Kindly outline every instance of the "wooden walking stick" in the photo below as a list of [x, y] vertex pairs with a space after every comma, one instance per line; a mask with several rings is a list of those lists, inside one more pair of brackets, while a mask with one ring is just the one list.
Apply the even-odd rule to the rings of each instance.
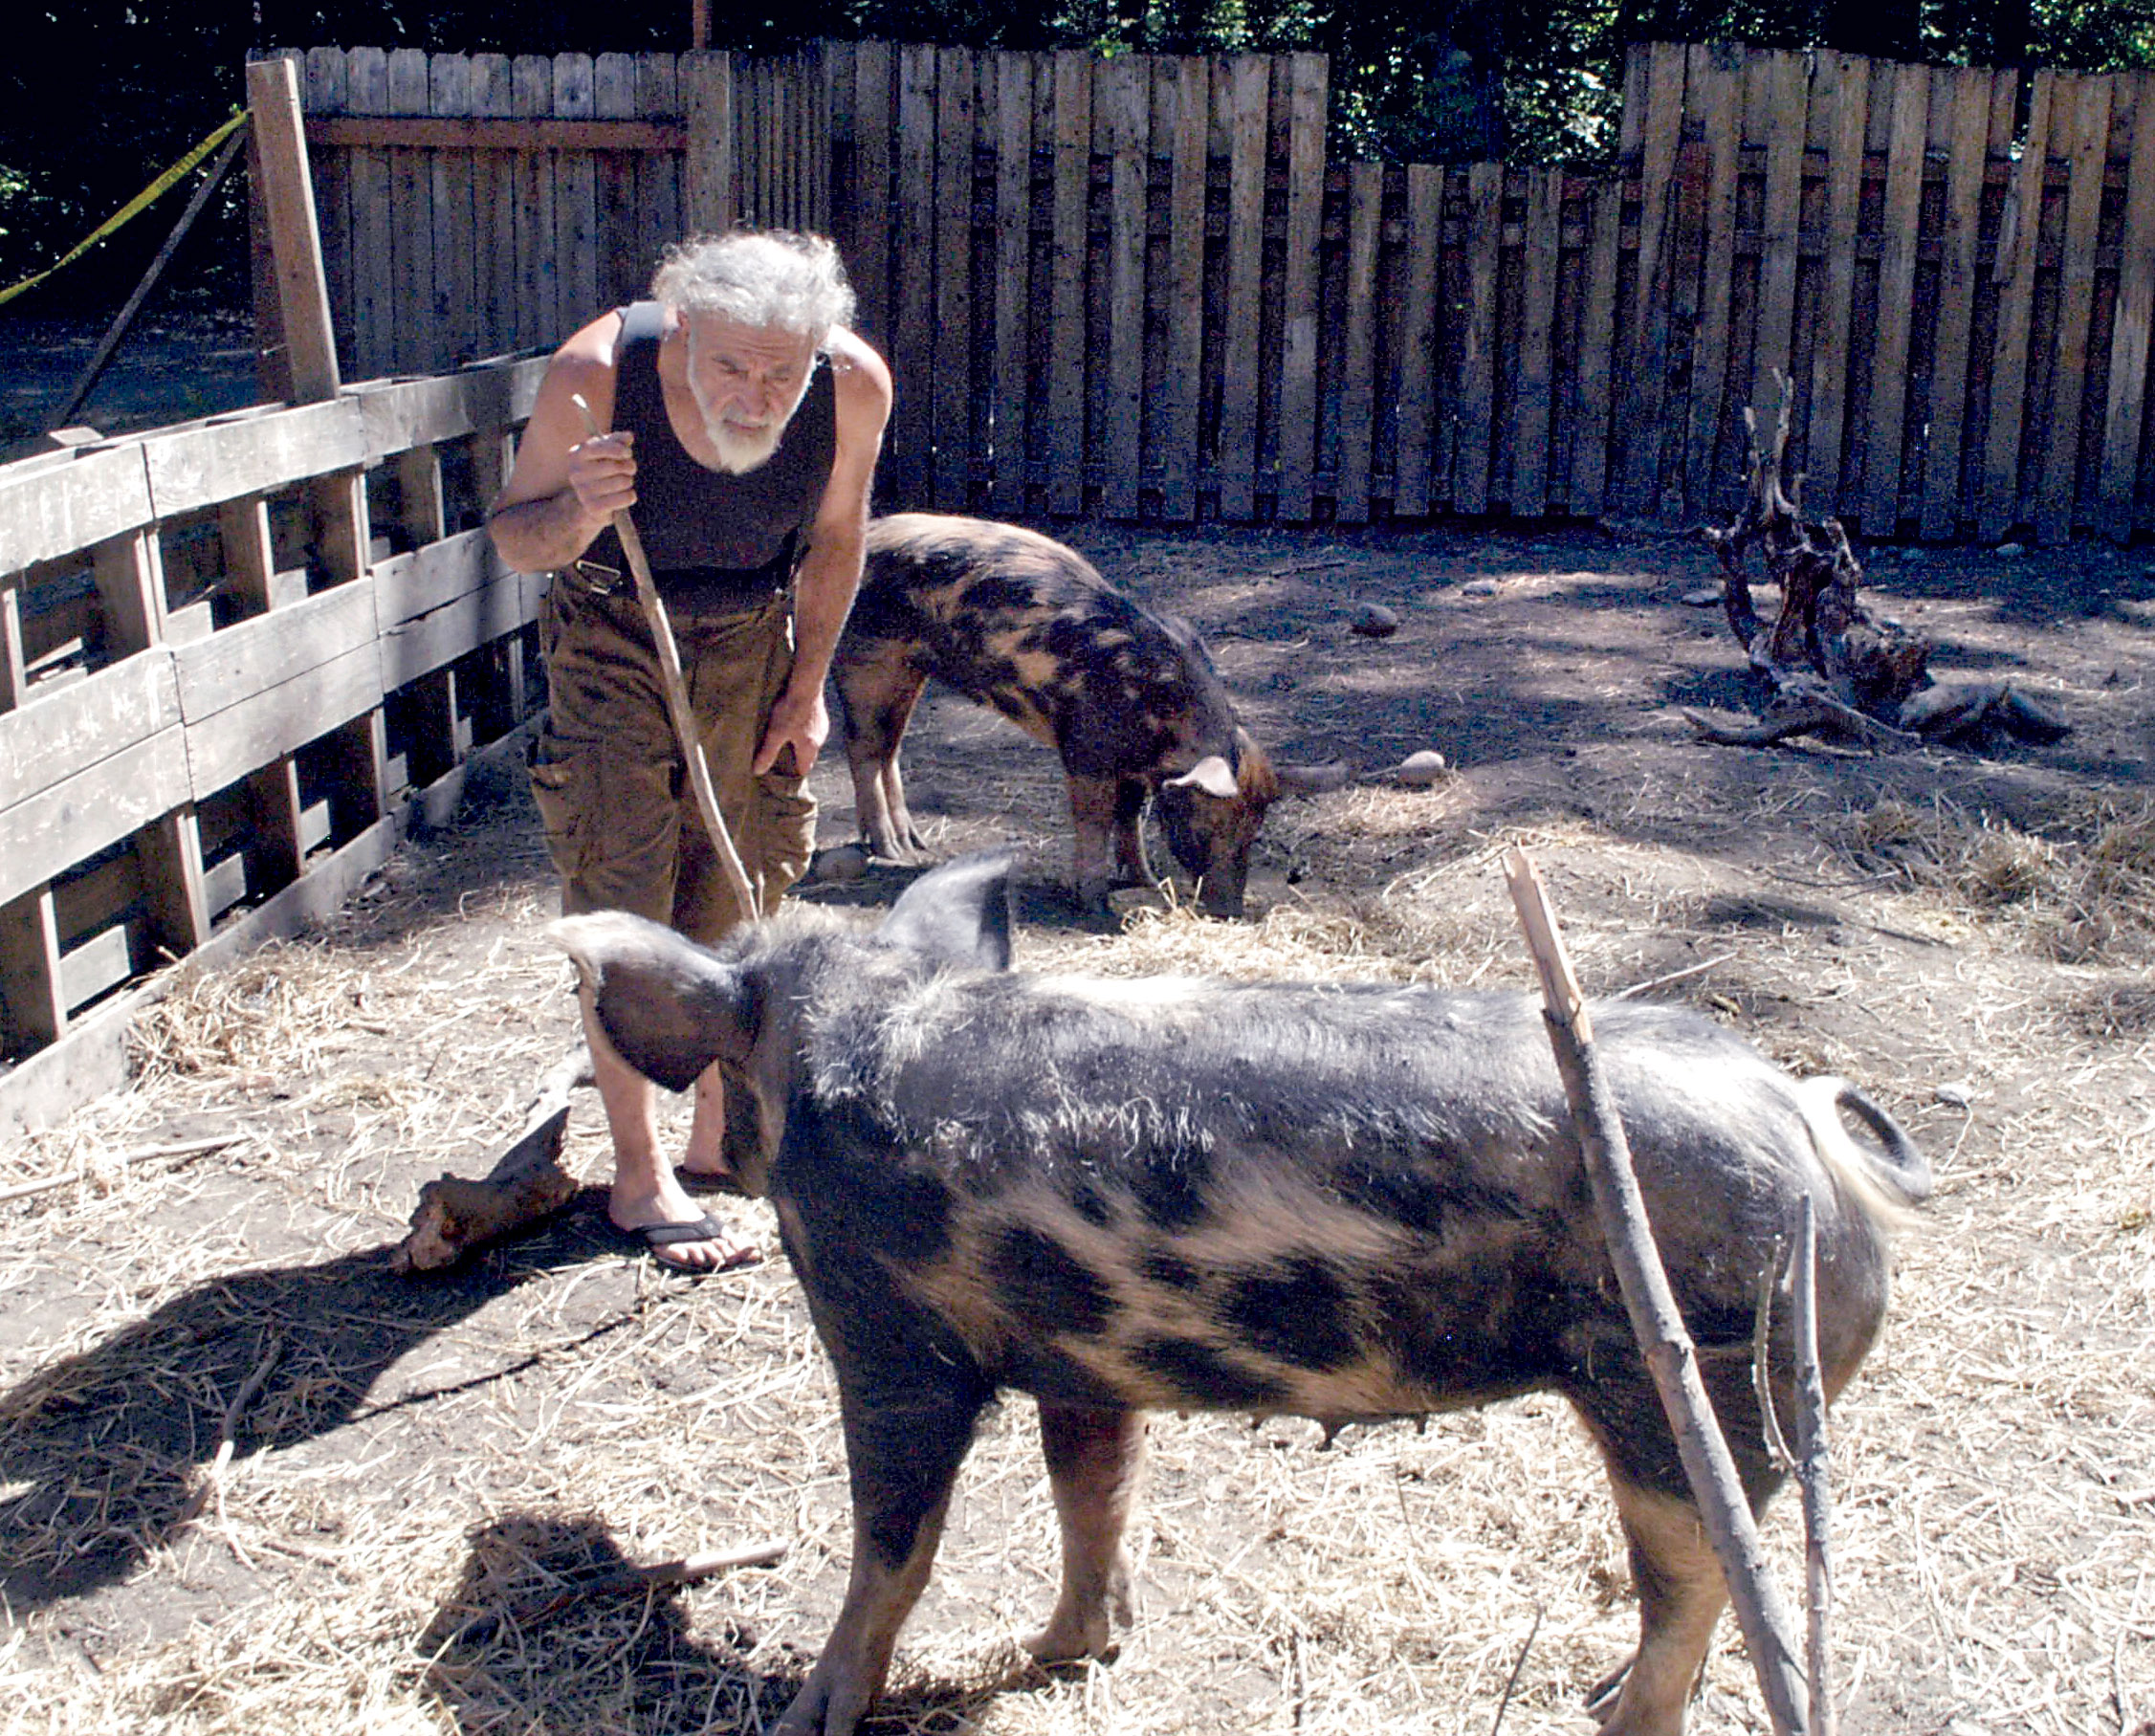
[[[727, 879], [746, 914], [753, 919], [762, 913], [759, 890], [752, 885], [721, 814], [688, 694], [677, 646], [640, 539], [627, 508], [613, 513], [610, 520], [625, 553], [649, 630], [656, 645], [670, 714], [702, 817]], [[584, 397], [572, 393], [572, 401], [583, 413], [591, 439], [605, 436]]]

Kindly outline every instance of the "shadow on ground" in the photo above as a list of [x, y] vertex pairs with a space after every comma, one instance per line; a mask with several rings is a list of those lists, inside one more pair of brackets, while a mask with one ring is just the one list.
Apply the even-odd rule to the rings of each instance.
[[[433, 1402], [517, 1373], [539, 1359], [539, 1351], [461, 1381], [370, 1403], [377, 1379], [408, 1351], [523, 1285], [619, 1245], [594, 1187], [533, 1237], [487, 1252], [469, 1266], [417, 1281], [391, 1273], [387, 1246], [317, 1264], [231, 1273], [195, 1286], [86, 1351], [60, 1358], [0, 1397], [0, 1593], [18, 1615], [123, 1580], [143, 1557], [186, 1533], [199, 1467], [211, 1460], [229, 1424], [236, 1455], [290, 1447], [359, 1420]], [[585, 1337], [596, 1341], [627, 1322], [624, 1315], [594, 1324]]]
[[[784, 1712], [814, 1660], [787, 1643], [765, 1648], [752, 1622], [724, 1609], [701, 1611], [693, 1633], [681, 1588], [623, 1585], [631, 1565], [603, 1522], [513, 1512], [473, 1530], [461, 1579], [415, 1643], [428, 1661], [426, 1690], [455, 1728], [472, 1736], [512, 1728], [530, 1736], [583, 1736], [593, 1727], [690, 1728], [712, 1733], [764, 1732]], [[869, 1725], [927, 1733], [969, 1730], [989, 1702], [1006, 1691], [1043, 1683], [1049, 1672], [1014, 1650], [983, 1678], [959, 1682], [917, 1676], [876, 1700]]]

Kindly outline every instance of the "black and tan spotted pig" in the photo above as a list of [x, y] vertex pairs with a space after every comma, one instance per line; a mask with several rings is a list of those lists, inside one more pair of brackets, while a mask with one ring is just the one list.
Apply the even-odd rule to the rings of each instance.
[[[1535, 1001], [1405, 986], [1094, 979], [1011, 973], [1006, 864], [970, 858], [916, 881], [872, 934], [811, 912], [747, 930], [715, 954], [632, 916], [589, 914], [557, 924], [611, 1042], [635, 1067], [679, 1090], [715, 1060], [754, 1120], [756, 1152], [736, 1158], [742, 1182], [768, 1197], [838, 1380], [854, 1509], [851, 1577], [835, 1631], [779, 1727], [784, 1736], [848, 1736], [883, 1682], [898, 1631], [926, 1583], [955, 1479], [982, 1407], [1004, 1387], [1034, 1395], [1064, 1543], [1061, 1595], [1030, 1648], [1045, 1660], [1101, 1655], [1129, 1608], [1124, 1533], [1150, 1409], [1218, 1409], [1340, 1420], [1418, 1415], [1551, 1390], [1574, 1406], [1604, 1458], [1640, 1593], [1640, 1643], [1607, 1705], [1605, 1730], [1623, 1736], [1677, 1736], [1726, 1593], [1660, 1403], [1621, 1304]], [[1820, 1354], [1829, 1395], [1839, 1392], [1872, 1346], [1887, 1307], [1889, 1221], [1929, 1190], [1927, 1164], [1887, 1115], [1840, 1080], [1791, 1078], [1733, 1035], [1688, 1012], [1627, 1001], [1595, 1005], [1593, 1025], [1669, 1275], [1753, 1507], [1781, 1481], [1763, 1445], [1751, 1351], [1755, 1293], [1810, 1198], [1818, 1220]], [[1776, 1400], [1792, 1403], [1784, 1309], [1769, 1359]]]
[[1323, 786], [1303, 767], [1275, 766], [1243, 726], [1196, 631], [1183, 620], [1152, 612], [1111, 585], [1075, 550], [1027, 529], [976, 518], [910, 513], [875, 519], [869, 528], [864, 580], [831, 670], [864, 844], [876, 855], [905, 861], [922, 846], [905, 800], [898, 749], [917, 699], [930, 677], [1001, 714], [1061, 756], [1075, 829], [1075, 877], [1081, 904], [1104, 911], [1111, 887], [1152, 883], [1139, 824], [1150, 801], [1176, 858], [1198, 887], [1201, 908], [1217, 916], [1242, 913], [1251, 848], [1268, 806], [1282, 794]]

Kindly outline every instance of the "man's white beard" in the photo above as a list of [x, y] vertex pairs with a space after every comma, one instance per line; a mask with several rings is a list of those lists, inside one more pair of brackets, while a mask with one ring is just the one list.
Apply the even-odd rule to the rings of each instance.
[[716, 452], [720, 469], [728, 473], [740, 474], [752, 472], [767, 462], [778, 449], [784, 428], [782, 423], [774, 424], [766, 429], [751, 432], [706, 415], [705, 426]]
[[805, 394], [805, 385], [783, 415], [763, 429], [746, 429], [716, 415], [692, 371], [688, 382], [722, 472], [735, 474], [748, 473], [765, 464], [776, 452], [790, 420]]

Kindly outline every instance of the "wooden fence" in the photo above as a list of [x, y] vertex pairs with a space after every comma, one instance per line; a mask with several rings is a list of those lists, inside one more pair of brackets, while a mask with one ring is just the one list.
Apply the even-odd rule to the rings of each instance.
[[1793, 376], [1793, 442], [1814, 509], [1838, 511], [1868, 536], [2129, 535], [2155, 527], [2155, 438], [2147, 417], [2148, 329], [2155, 286], [2155, 84], [2146, 77], [1953, 69], [1714, 46], [1651, 45], [1631, 57], [1616, 172], [1326, 162], [1327, 64], [1318, 56], [1144, 57], [832, 43], [777, 64], [716, 55], [534, 58], [316, 49], [303, 57], [333, 298], [356, 371], [429, 370], [469, 355], [546, 342], [638, 289], [665, 238], [737, 218], [830, 226], [862, 290], [864, 329], [892, 359], [900, 391], [878, 494], [883, 504], [1042, 516], [1353, 521], [1440, 513], [1697, 517], [1726, 507], [1739, 484], [1745, 404], [1775, 405], [1774, 369]]
[[[453, 807], [471, 753], [512, 735], [539, 698], [533, 623], [539, 582], [504, 570], [480, 524], [503, 478], [510, 431], [527, 416], [542, 363], [495, 363], [440, 379], [356, 387], [329, 403], [244, 412], [0, 466], [0, 1132], [31, 1125], [121, 1077], [122, 1019], [107, 1017], [146, 971], [187, 955], [215, 956], [332, 912], [414, 821]], [[109, 1042], [59, 1044], [89, 1021]]]

